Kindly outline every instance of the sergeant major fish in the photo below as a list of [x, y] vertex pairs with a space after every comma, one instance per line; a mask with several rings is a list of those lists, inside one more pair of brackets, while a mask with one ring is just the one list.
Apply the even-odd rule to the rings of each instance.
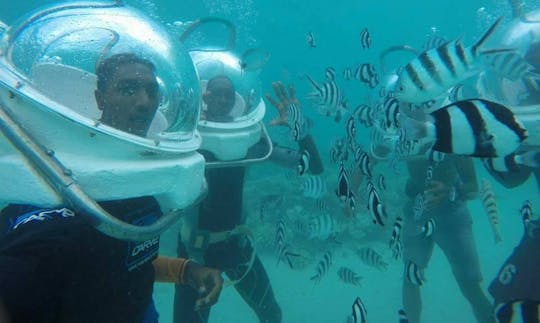
[[357, 253], [359, 257], [365, 264], [378, 269], [382, 271], [386, 270], [388, 265], [383, 259], [381, 255], [371, 248], [367, 247], [366, 247], [359, 249]]
[[327, 273], [329, 269], [332, 264], [332, 255], [330, 251], [327, 251], [323, 256], [323, 257], [318, 263], [316, 269], [316, 274], [310, 278], [312, 280], [318, 283], [320, 282], [323, 276]]
[[338, 273], [339, 278], [344, 282], [348, 284], [351, 284], [356, 286], [360, 286], [362, 278], [358, 274], [354, 272], [350, 269], [346, 267], [340, 267], [337, 273]]

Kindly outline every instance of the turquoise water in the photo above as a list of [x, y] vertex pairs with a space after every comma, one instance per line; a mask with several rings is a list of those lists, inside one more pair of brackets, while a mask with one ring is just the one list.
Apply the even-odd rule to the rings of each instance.
[[[502, 0], [468, 1], [398, 1], [380, 0], [352, 1], [248, 0], [226, 1], [213, 0], [159, 1], [125, 1], [142, 9], [164, 22], [189, 21], [204, 16], [218, 16], [234, 21], [238, 31], [238, 47], [240, 51], [254, 47], [262, 47], [271, 53], [271, 59], [260, 74], [263, 92], [271, 92], [271, 82], [279, 80], [296, 86], [299, 99], [303, 101], [310, 88], [303, 75], [307, 73], [321, 80], [326, 66], [334, 66], [340, 78], [342, 68], [364, 62], [378, 63], [378, 54], [388, 46], [404, 44], [421, 47], [434, 27], [440, 35], [451, 39], [462, 36], [466, 44], [473, 43], [498, 16], [510, 17], [510, 7]], [[256, 234], [255, 244], [270, 277], [275, 294], [282, 308], [284, 322], [345, 322], [354, 299], [359, 295], [368, 309], [370, 322], [397, 322], [397, 310], [401, 308], [402, 262], [390, 260], [390, 252], [386, 246], [392, 224], [376, 233], [365, 210], [353, 220], [346, 219], [337, 203], [331, 204], [333, 214], [344, 228], [342, 244], [313, 241], [294, 236], [294, 242], [305, 258], [303, 265], [293, 271], [283, 264], [277, 266], [271, 243], [275, 229], [273, 221], [283, 214], [308, 217], [314, 212], [313, 201], [302, 197], [299, 180], [288, 180], [286, 171], [275, 166], [267, 165], [250, 168], [246, 182], [245, 205], [249, 224]], [[474, 232], [480, 258], [485, 288], [495, 276], [502, 262], [521, 238], [522, 230], [518, 211], [524, 199], [531, 199], [534, 205], [540, 205], [536, 183], [531, 178], [527, 183], [510, 191], [492, 181], [499, 206], [503, 243], [495, 245], [487, 218], [478, 199], [468, 203], [474, 222]], [[427, 283], [422, 289], [423, 301], [423, 322], [474, 322], [472, 312], [454, 280], [446, 259], [440, 250], [436, 248], [426, 273]], [[226, 288], [211, 315], [210, 322], [256, 322], [255, 316], [232, 288]], [[330, 187], [337, 179], [336, 170], [329, 161], [329, 150], [334, 140], [341, 135], [342, 126], [312, 112], [314, 123], [312, 133], [322, 154]], [[33, 1], [0, 2], [0, 19], [8, 24], [27, 11], [52, 1]], [[353, 250], [367, 245], [378, 250], [389, 263], [388, 270], [383, 272], [361, 264]], [[320, 257], [316, 250], [329, 246], [334, 250], [334, 265], [318, 286], [309, 280]], [[171, 322], [173, 289], [170, 285], [156, 284], [155, 295], [162, 322]], [[388, 175], [386, 196], [390, 211], [399, 212], [404, 179]], [[261, 221], [257, 212], [262, 196], [278, 192], [284, 196], [281, 206], [273, 209], [266, 221]], [[350, 267], [363, 277], [361, 288], [346, 285], [338, 280], [336, 273], [340, 266]], [[369, 91], [357, 84], [343, 85], [353, 107], [369, 98]], [[174, 255], [178, 226], [166, 232], [162, 239], [162, 254]], [[369, 28], [374, 42], [369, 51], [360, 49], [359, 32], [364, 26]], [[291, 144], [280, 129], [271, 129], [272, 137], [285, 144]], [[305, 42], [308, 31], [315, 35], [318, 48], [309, 48]], [[478, 179], [489, 177], [478, 161], [477, 166]], [[369, 132], [360, 130], [359, 137], [367, 137]], [[531, 1], [524, 4], [526, 8], [534, 8]], [[270, 120], [275, 114], [270, 110], [266, 119]]]

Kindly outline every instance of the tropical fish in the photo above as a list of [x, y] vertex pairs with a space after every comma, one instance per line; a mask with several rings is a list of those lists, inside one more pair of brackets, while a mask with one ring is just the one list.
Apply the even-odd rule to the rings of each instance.
[[325, 76], [326, 80], [330, 82], [335, 81], [335, 77], [336, 73], [335, 69], [332, 67], [326, 67], [325, 72]]
[[496, 172], [515, 172], [520, 170], [520, 165], [529, 167], [534, 168], [540, 168], [540, 150], [535, 149], [533, 150], [516, 152], [503, 157], [485, 158], [483, 160], [485, 166], [488, 170]]
[[481, 187], [482, 203], [485, 211], [488, 217], [494, 236], [495, 242], [499, 243], [503, 240], [500, 232], [499, 221], [499, 217], [497, 204], [493, 190], [492, 185], [486, 179], [482, 179], [481, 183]]
[[359, 297], [357, 297], [354, 302], [352, 306], [352, 310], [353, 322], [356, 323], [367, 323], [367, 311], [364, 304], [363, 303]]
[[304, 197], [319, 199], [327, 193], [327, 187], [324, 178], [319, 175], [306, 176], [303, 182], [301, 187]]
[[490, 101], [479, 99], [474, 99], [452, 103], [427, 115], [428, 120], [424, 122], [417, 121], [407, 117], [403, 119], [405, 133], [408, 140], [414, 139], [427, 138], [435, 141], [432, 149], [440, 152], [477, 157], [501, 157], [513, 153], [528, 136], [528, 132], [514, 115], [511, 110], [500, 104]]
[[355, 73], [355, 78], [364, 83], [368, 85], [372, 89], [376, 87], [379, 83], [379, 77], [376, 71], [375, 66], [369, 63], [363, 63], [356, 68]]
[[252, 48], [247, 50], [241, 55], [239, 63], [240, 67], [242, 71], [255, 71], [261, 69], [269, 60], [272, 55], [268, 52], [260, 48]]
[[420, 269], [417, 264], [411, 261], [408, 261], [405, 267], [405, 271], [406, 279], [412, 284], [418, 286], [422, 286], [425, 280], [423, 270]]
[[343, 79], [346, 80], [351, 80], [353, 77], [353, 72], [351, 68], [349, 67], [348, 67], [343, 70]]
[[432, 218], [425, 222], [425, 223], [422, 227], [422, 235], [426, 238], [428, 238], [432, 236], [435, 231], [436, 227], [436, 223], [434, 219]]
[[384, 222], [387, 216], [385, 208], [379, 195], [373, 183], [369, 180], [367, 185], [368, 199], [368, 204], [367, 208], [371, 213], [373, 219], [373, 223], [378, 225], [384, 226]]
[[398, 216], [395, 221], [393, 227], [391, 238], [389, 244], [389, 246], [392, 251], [393, 258], [397, 260], [398, 259], [400, 258], [402, 249], [401, 237], [401, 233], [403, 225], [403, 221], [401, 217]]
[[308, 224], [308, 239], [313, 239], [317, 238], [318, 239], [325, 240], [335, 235], [338, 231], [338, 226], [336, 221], [334, 217], [327, 213], [326, 213], [319, 216], [311, 218]]
[[309, 47], [314, 48], [316, 47], [316, 44], [314, 36], [312, 32], [308, 32], [306, 36], [306, 40]]
[[360, 286], [362, 278], [358, 274], [354, 272], [350, 269], [346, 267], [340, 267], [337, 273], [338, 273], [339, 278], [344, 282], [350, 284], [358, 286]]
[[493, 33], [502, 20], [500, 17], [474, 45], [468, 48], [464, 47], [460, 39], [446, 43], [436, 48], [431, 49], [424, 52], [407, 64], [398, 73], [398, 79], [394, 90], [396, 98], [404, 102], [415, 103], [419, 103], [431, 100], [444, 92], [448, 89], [479, 72], [479, 57], [483, 55], [487, 55], [495, 51], [482, 51], [481, 48], [487, 40]]
[[364, 247], [364, 248], [359, 249], [357, 253], [359, 257], [365, 264], [378, 269], [382, 271], [386, 270], [388, 265], [383, 259], [382, 256], [373, 249], [368, 247]]
[[312, 280], [318, 283], [320, 282], [323, 276], [327, 273], [329, 269], [332, 264], [332, 255], [330, 251], [327, 251], [323, 256], [323, 257], [319, 262], [316, 267], [316, 274], [310, 278]]
[[308, 151], [307, 150], [303, 150], [300, 155], [300, 158], [297, 165], [297, 174], [300, 176], [304, 175], [309, 169], [310, 161], [310, 155]]
[[409, 323], [409, 320], [406, 313], [403, 309], [401, 309], [398, 311], [399, 319], [399, 323]]
[[361, 45], [363, 49], [369, 49], [371, 45], [372, 41], [371, 36], [369, 32], [368, 28], [365, 28], [361, 30], [360, 35], [361, 41]]
[[316, 90], [307, 96], [317, 100], [317, 104], [319, 108], [319, 113], [320, 113], [326, 116], [333, 116], [335, 122], [340, 122], [343, 115], [347, 110], [347, 103], [340, 89], [333, 80], [324, 82], [320, 85], [315, 82], [308, 74], [306, 76], [308, 80], [314, 88]]

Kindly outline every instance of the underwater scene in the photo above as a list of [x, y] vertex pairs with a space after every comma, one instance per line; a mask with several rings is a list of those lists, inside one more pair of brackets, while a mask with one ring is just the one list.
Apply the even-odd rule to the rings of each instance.
[[[372, 0], [356, 1], [248, 0], [121, 0], [165, 26], [177, 39], [186, 36], [185, 47], [201, 54], [190, 54], [198, 70], [179, 73], [201, 81], [190, 94], [205, 105], [190, 118], [181, 112], [164, 110], [165, 118], [183, 120], [178, 134], [198, 127], [206, 168], [178, 173], [163, 186], [189, 190], [208, 185], [198, 216], [195, 197], [189, 197], [189, 211], [160, 235], [159, 255], [185, 258], [223, 272], [223, 290], [210, 311], [193, 309], [198, 293], [190, 287], [158, 282], [153, 285], [153, 301], [161, 322], [319, 322], [323, 323], [346, 322], [540, 322], [540, 233], [538, 223], [540, 179], [540, 3], [530, 0], [419, 1]], [[212, 46], [231, 52], [238, 69], [220, 80], [222, 86], [232, 80], [234, 111], [242, 101], [246, 113], [232, 117], [212, 113], [211, 92], [221, 90], [204, 61]], [[0, 2], [0, 22], [9, 27], [31, 11], [56, 1], [29, 0]], [[160, 185], [150, 170], [142, 169], [135, 177], [145, 193]], [[266, 138], [268, 151], [251, 158], [252, 149]], [[169, 91], [168, 101], [173, 102], [175, 88], [160, 84], [151, 86]], [[168, 72], [159, 61], [154, 70]], [[233, 121], [248, 124], [245, 128], [235, 127]], [[214, 33], [213, 24], [226, 26]], [[116, 178], [101, 187], [120, 183]], [[118, 129], [138, 135], [132, 128]], [[245, 132], [234, 138], [234, 129]]]

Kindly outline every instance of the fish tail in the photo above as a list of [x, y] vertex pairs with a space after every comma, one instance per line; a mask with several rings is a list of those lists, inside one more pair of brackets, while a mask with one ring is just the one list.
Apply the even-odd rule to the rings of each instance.
[[516, 163], [534, 168], [536, 168], [540, 167], [540, 150], [536, 150], [532, 151], [528, 151], [521, 154], [516, 155], [514, 159]]
[[499, 17], [492, 25], [476, 43], [472, 47], [472, 53], [476, 56], [478, 53], [478, 51], [489, 38], [491, 37], [495, 30], [502, 21], [504, 17]]

